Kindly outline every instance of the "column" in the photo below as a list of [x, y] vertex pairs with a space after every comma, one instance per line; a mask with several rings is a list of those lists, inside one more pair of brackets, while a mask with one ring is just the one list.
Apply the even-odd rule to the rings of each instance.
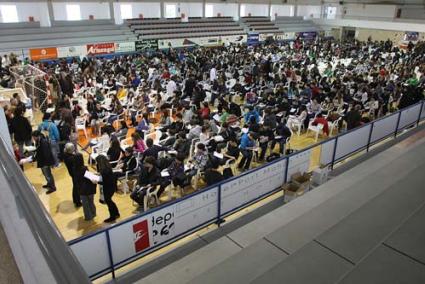
[[295, 16], [295, 17], [299, 15], [297, 15], [298, 13], [297, 9], [298, 11], [298, 5], [295, 4], [294, 6], [293, 4], [294, 10], [293, 9], [294, 13], [293, 16]]
[[164, 16], [165, 9], [165, 6], [163, 1], [161, 1], [160, 4], [160, 17], [161, 19], [164, 18], [165, 14]]
[[238, 4], [238, 20], [240, 20], [241, 16], [241, 10], [240, 12], [241, 8], [241, 5], [239, 1]]
[[54, 21], [55, 21], [53, 7], [52, 0], [48, 0], [47, 2], [48, 14], [48, 21], [50, 27]]
[[205, 12], [206, 0], [203, 0], [202, 9], [202, 17], [205, 18]]
[[115, 16], [114, 11], [113, 0], [110, 0], [109, 3], [109, 9], [110, 19], [114, 21], [115, 23]]
[[270, 20], [274, 20], [274, 16], [271, 15], [271, 2], [269, 2], [268, 5], [268, 16], [272, 19]]

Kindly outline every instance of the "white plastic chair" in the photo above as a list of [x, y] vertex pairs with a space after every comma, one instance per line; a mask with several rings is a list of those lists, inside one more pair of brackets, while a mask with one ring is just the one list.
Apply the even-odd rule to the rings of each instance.
[[320, 132], [322, 132], [324, 125], [319, 123], [318, 125], [317, 123], [317, 126], [312, 125], [313, 121], [312, 119], [309, 123], [309, 126], [307, 130], [307, 135], [309, 131], [311, 131], [315, 132], [315, 141], [319, 140], [318, 139], [318, 135], [319, 137]]
[[86, 127], [86, 119], [83, 117], [77, 117], [75, 120], [75, 127], [77, 134], [79, 130], [82, 130], [84, 133], [87, 140], [88, 138]]
[[340, 121], [342, 120], [342, 117], [339, 118], [333, 122], [332, 121], [329, 125], [329, 135], [332, 135], [334, 129], [338, 130], [337, 131], [339, 130], [339, 126], [338, 126]]

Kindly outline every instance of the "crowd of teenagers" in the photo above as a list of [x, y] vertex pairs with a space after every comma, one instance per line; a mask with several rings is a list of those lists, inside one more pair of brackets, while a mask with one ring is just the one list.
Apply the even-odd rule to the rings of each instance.
[[[49, 98], [42, 110], [44, 119], [34, 132], [24, 115], [25, 109], [17, 95], [6, 110], [10, 131], [16, 143], [18, 160], [25, 156], [24, 147], [35, 141], [35, 160], [46, 179], [47, 194], [54, 192], [56, 187], [51, 168], [59, 166], [63, 160], [73, 181], [72, 195], [75, 206], [83, 206], [85, 219], [90, 221], [97, 215], [93, 200], [99, 183], [111, 216], [105, 222], [111, 222], [120, 216], [112, 197], [119, 182], [127, 183], [131, 179], [137, 181], [130, 195], [140, 206], [141, 210], [146, 210], [146, 204], [159, 204], [159, 198], [169, 186], [176, 188], [196, 187], [213, 184], [251, 168], [253, 159], [259, 164], [283, 155], [290, 137], [308, 129], [309, 125], [323, 125], [323, 136], [332, 135], [329, 125], [333, 124], [338, 131], [350, 130], [377, 118], [413, 104], [424, 98], [425, 72], [424, 44], [420, 42], [402, 51], [390, 41], [381, 42], [338, 41], [319, 39], [312, 41], [297, 41], [285, 43], [273, 43], [252, 47], [232, 45], [226, 47], [152, 51], [146, 54], [136, 54], [102, 58], [89, 58], [34, 64], [46, 72], [45, 85]], [[91, 152], [89, 163], [95, 166], [99, 178], [90, 177], [81, 151]], [[78, 129], [90, 129], [87, 141], [81, 139], [85, 134]], [[40, 97], [27, 91], [27, 95], [41, 103]], [[104, 150], [94, 153], [94, 148]]]

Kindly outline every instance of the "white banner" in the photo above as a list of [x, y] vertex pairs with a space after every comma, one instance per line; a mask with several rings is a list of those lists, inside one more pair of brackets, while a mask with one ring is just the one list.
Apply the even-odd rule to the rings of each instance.
[[199, 226], [217, 217], [218, 211], [217, 205], [218, 203], [218, 188], [216, 187], [196, 195], [169, 206], [113, 228], [109, 231], [111, 247], [114, 264], [116, 264], [153, 247], [164, 243]]
[[275, 39], [276, 41], [293, 40], [295, 39], [295, 33], [293, 32], [287, 32], [289, 33], [277, 34], [275, 35]]
[[57, 48], [58, 54], [58, 58], [76, 57], [85, 56], [87, 53], [87, 49], [85, 45], [83, 46], [75, 46], [59, 47]]
[[274, 34], [273, 33], [269, 33], [267, 34], [259, 34], [259, 41], [262, 42], [266, 41], [268, 37], [274, 38]]
[[216, 36], [212, 37], [192, 38], [184, 38], [174, 39], [158, 40], [158, 47], [161, 49], [166, 49], [171, 47], [176, 48], [182, 47], [203, 46], [214, 46], [227, 45], [231, 43], [246, 43], [247, 39], [247, 35], [233, 35], [229, 36]]
[[134, 52], [136, 50], [135, 46], [135, 42], [121, 42], [119, 43], [115, 43], [115, 52], [117, 53], [130, 52]]

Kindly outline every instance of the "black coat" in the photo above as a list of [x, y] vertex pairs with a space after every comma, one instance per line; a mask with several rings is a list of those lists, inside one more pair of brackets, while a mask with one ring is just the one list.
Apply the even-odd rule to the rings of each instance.
[[85, 172], [88, 170], [87, 167], [83, 167], [82, 169], [78, 169], [74, 167], [74, 185], [78, 188], [79, 194], [85, 196], [90, 195], [94, 195], [96, 192], [96, 184], [93, 183], [88, 179], [84, 177]]
[[52, 166], [56, 163], [55, 162], [48, 139], [43, 136], [44, 137], [41, 137], [36, 146], [35, 156], [35, 160], [37, 163], [37, 167], [40, 168], [47, 166]]
[[102, 182], [98, 183], [102, 185], [103, 185], [103, 192], [105, 197], [111, 197], [117, 190], [117, 179], [115, 175], [114, 175], [112, 171], [107, 172], [101, 173], [102, 178]]
[[72, 155], [74, 154], [64, 153], [63, 160], [64, 158], [64, 162], [70, 176], [73, 177], [74, 175], [74, 157], [76, 156]]
[[22, 116], [16, 116], [12, 118], [11, 123], [11, 131], [14, 135], [14, 138], [17, 143], [31, 140], [32, 127], [31, 126], [27, 118], [26, 118]]

